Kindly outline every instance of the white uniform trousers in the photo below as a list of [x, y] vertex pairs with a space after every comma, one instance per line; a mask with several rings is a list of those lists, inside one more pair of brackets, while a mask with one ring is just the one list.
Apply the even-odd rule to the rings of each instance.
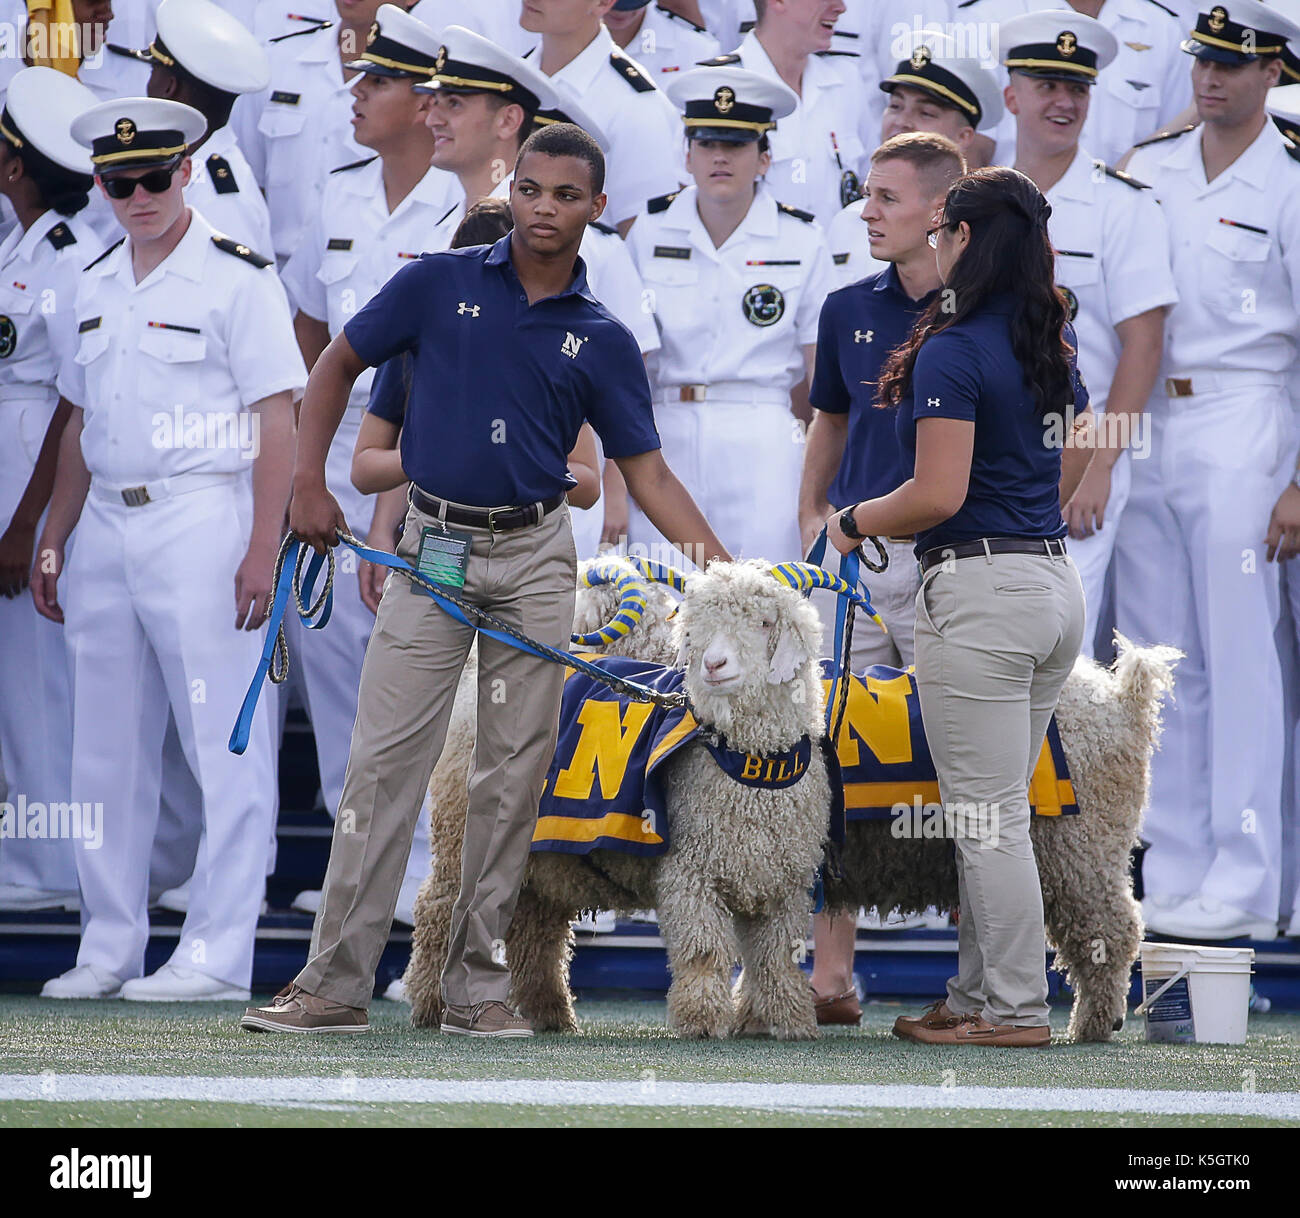
[[1131, 463], [1132, 455], [1127, 449], [1116, 462], [1111, 471], [1111, 487], [1105, 510], [1103, 527], [1084, 539], [1067, 538], [1067, 550], [1078, 568], [1085, 595], [1086, 619], [1081, 653], [1089, 658], [1096, 658], [1098, 653], [1108, 658], [1112, 651], [1110, 639], [1097, 640], [1098, 627], [1105, 602], [1107, 577], [1116, 543], [1120, 520], [1129, 499], [1132, 474]]
[[[922, 582], [913, 543], [883, 540], [890, 561], [884, 572], [875, 573], [862, 566], [861, 577], [869, 590], [873, 606], [885, 623], [888, 633], [884, 632], [861, 612], [855, 613], [851, 651], [851, 671], [859, 672], [875, 664], [905, 669], [914, 664], [915, 598]], [[813, 590], [812, 600], [822, 619], [824, 629], [822, 656], [833, 656], [835, 619], [839, 597], [825, 590]], [[832, 573], [838, 573], [838, 562], [829, 552], [824, 564]], [[866, 552], [875, 558], [874, 547], [867, 543]]]
[[1284, 388], [1260, 384], [1171, 399], [1152, 397], [1152, 456], [1133, 463], [1131, 496], [1115, 543], [1117, 627], [1140, 644], [1170, 643], [1187, 652], [1176, 671], [1173, 703], [1166, 706], [1163, 736], [1153, 757], [1150, 801], [1143, 832], [1152, 845], [1144, 860], [1144, 884], [1150, 894], [1177, 898], [1201, 894], [1265, 920], [1277, 916], [1280, 892], [1280, 803], [1284, 732], [1280, 665], [1273, 635], [1280, 607], [1277, 565], [1265, 562], [1264, 538], [1271, 509], [1292, 474], [1296, 452], [1296, 423]]
[[1283, 793], [1283, 824], [1284, 864], [1281, 911], [1284, 927], [1293, 935], [1300, 934], [1300, 555], [1282, 564], [1283, 586], [1288, 603], [1291, 638], [1278, 640], [1284, 649], [1284, 686], [1288, 695], [1288, 746], [1290, 750], [1289, 766], [1285, 770], [1287, 785]]
[[[7, 801], [16, 804], [21, 794], [28, 804], [64, 802], [69, 799], [71, 736], [71, 707], [64, 628], [38, 615], [28, 589], [12, 599], [0, 598], [0, 746], [8, 787]], [[0, 841], [0, 885], [17, 885], [49, 892], [76, 893], [78, 878], [71, 839], [14, 837]]]
[[[12, 599], [0, 598], [0, 752], [3, 756], [10, 803], [25, 795], [27, 803], [67, 802], [71, 741], [71, 709], [63, 628], [38, 615], [28, 589]], [[0, 391], [0, 430], [6, 441], [0, 448], [0, 536], [5, 532], [31, 476], [52, 410], [51, 394], [10, 385]], [[0, 884], [24, 886], [50, 892], [74, 892], [77, 884], [72, 842], [66, 839], [14, 837], [0, 841]]]
[[[296, 614], [286, 615], [286, 633], [294, 663], [298, 664], [304, 700], [313, 729], [324, 804], [331, 817], [336, 816], [342, 791], [356, 716], [361, 667], [376, 616], [361, 601], [357, 573], [360, 561], [352, 550], [341, 545], [335, 550], [336, 566], [332, 615], [324, 630], [306, 630]], [[351, 407], [344, 416], [327, 455], [326, 470], [327, 487], [339, 502], [352, 535], [366, 542], [374, 512], [374, 498], [357, 491], [349, 477], [362, 412]], [[429, 809], [427, 801], [419, 816], [403, 885], [403, 896], [413, 896], [430, 868]]]
[[103, 803], [105, 825], [101, 849], [76, 848], [82, 899], [82, 938], [77, 965], [94, 964], [125, 980], [142, 974], [148, 931], [147, 907], [150, 852], [158, 817], [163, 748], [169, 705], [185, 755], [201, 789], [204, 827], [191, 886], [189, 909], [171, 962], [240, 987], [248, 987], [275, 798], [271, 750], [255, 746], [266, 729], [264, 703], [259, 703], [252, 746], [242, 758], [228, 752], [227, 741], [260, 654], [263, 633], [239, 631], [234, 626], [234, 574], [245, 553], [252, 521], [252, 495], [248, 481], [230, 481], [134, 508], [103, 501], [92, 486], [78, 526], [78, 543], [66, 576], [67, 639], [73, 683], [72, 799]]
[[[802, 559], [797, 519], [797, 504], [804, 448], [803, 431], [784, 396], [773, 392], [769, 401], [710, 400], [699, 402], [655, 401], [655, 417], [666, 462], [687, 489], [733, 558], [760, 558], [775, 562]], [[671, 548], [634, 503], [629, 508], [629, 547], [646, 547], [648, 557], [682, 566], [682, 555]]]

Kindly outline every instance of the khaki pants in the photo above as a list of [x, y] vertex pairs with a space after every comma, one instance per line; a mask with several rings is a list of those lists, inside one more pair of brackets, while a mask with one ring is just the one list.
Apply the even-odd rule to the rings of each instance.
[[[361, 1009], [370, 1004], [377, 964], [387, 941], [416, 821], [432, 772], [444, 744], [456, 686], [474, 634], [396, 574], [386, 585], [363, 666], [350, 754], [308, 963], [295, 980], [307, 992]], [[461, 892], [454, 908], [449, 952], [443, 976], [443, 1000], [457, 1006], [507, 998], [510, 980], [503, 947], [523, 876], [545, 775], [554, 751], [564, 668], [496, 641], [480, 637], [478, 720], [463, 851]], [[576, 561], [567, 505], [562, 505], [536, 526], [498, 534], [452, 526], [474, 535], [463, 596], [538, 641], [566, 649], [573, 621]], [[435, 519], [411, 506], [397, 554], [413, 563], [422, 529]]]
[[989, 1023], [1032, 1026], [1048, 1024], [1044, 929], [1041, 890], [1029, 832], [1028, 783], [1061, 689], [1079, 653], [1086, 616], [1078, 571], [1070, 558], [1005, 554], [952, 560], [928, 571], [916, 598], [916, 672], [926, 736], [936, 767], [947, 820], [964, 815], [967, 832], [955, 825], [960, 905], [959, 974], [948, 982], [948, 1007], [957, 1014], [981, 1014]]

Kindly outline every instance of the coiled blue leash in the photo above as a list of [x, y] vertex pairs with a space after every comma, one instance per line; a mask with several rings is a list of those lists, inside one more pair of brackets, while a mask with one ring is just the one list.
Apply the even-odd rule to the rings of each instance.
[[[323, 555], [313, 553], [308, 562], [309, 547], [290, 532], [283, 540], [276, 564], [272, 605], [267, 620], [267, 635], [258, 667], [244, 699], [228, 743], [229, 751], [241, 755], [247, 747], [256, 706], [267, 677], [275, 685], [287, 679], [289, 664], [288, 646], [283, 634], [283, 622], [291, 596], [300, 619], [308, 629], [321, 629], [330, 621], [335, 563], [332, 548]], [[671, 706], [689, 706], [686, 692], [665, 693], [617, 676], [580, 657], [525, 636], [487, 612], [460, 599], [444, 587], [435, 584], [393, 553], [373, 549], [340, 529], [339, 540], [366, 561], [399, 572], [455, 620], [476, 630], [479, 634], [545, 660], [576, 669], [635, 701]], [[327, 570], [325, 586], [318, 597], [311, 601], [321, 569]]]

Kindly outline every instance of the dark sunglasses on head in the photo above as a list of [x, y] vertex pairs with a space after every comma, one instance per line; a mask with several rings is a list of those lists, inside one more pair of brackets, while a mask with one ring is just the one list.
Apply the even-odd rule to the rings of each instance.
[[132, 197], [137, 186], [141, 186], [150, 194], [161, 194], [169, 188], [173, 175], [180, 164], [176, 163], [151, 170], [138, 177], [128, 177], [121, 174], [102, 178], [103, 185], [111, 199], [122, 200]]

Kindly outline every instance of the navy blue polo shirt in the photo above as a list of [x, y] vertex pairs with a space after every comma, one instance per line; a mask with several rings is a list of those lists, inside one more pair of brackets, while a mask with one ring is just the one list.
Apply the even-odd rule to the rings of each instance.
[[411, 383], [400, 444], [403, 472], [428, 494], [479, 507], [523, 504], [550, 498], [571, 488], [568, 459], [583, 421], [590, 421], [610, 458], [630, 456], [660, 448], [643, 361], [634, 337], [589, 293], [583, 260], [576, 259], [574, 279], [564, 291], [530, 305], [510, 259], [511, 233], [494, 244], [424, 255], [401, 269], [344, 327], [345, 336], [361, 360], [376, 367], [409, 350]]
[[[967, 497], [957, 514], [917, 536], [915, 551], [918, 556], [930, 548], [987, 537], [1061, 538], [1067, 532], [1059, 504], [1062, 450], [1053, 430], [1041, 415], [1011, 346], [1010, 325], [1017, 301], [1013, 294], [996, 294], [970, 316], [927, 339], [916, 356], [910, 393], [902, 397], [897, 414], [897, 433], [911, 473], [915, 464], [917, 419], [948, 418], [975, 422], [973, 458]], [[1070, 362], [1076, 414], [1088, 406], [1088, 394], [1071, 356]], [[1072, 347], [1077, 345], [1073, 332], [1067, 325], [1066, 338]]]
[[910, 463], [905, 461], [896, 433], [895, 409], [874, 406], [877, 381], [887, 356], [907, 339], [919, 314], [927, 307], [934, 293], [915, 301], [903, 290], [893, 263], [882, 271], [829, 294], [820, 314], [814, 376], [810, 392], [811, 405], [822, 412], [849, 415], [844, 454], [827, 494], [832, 506], [843, 507], [891, 493], [910, 476]]

